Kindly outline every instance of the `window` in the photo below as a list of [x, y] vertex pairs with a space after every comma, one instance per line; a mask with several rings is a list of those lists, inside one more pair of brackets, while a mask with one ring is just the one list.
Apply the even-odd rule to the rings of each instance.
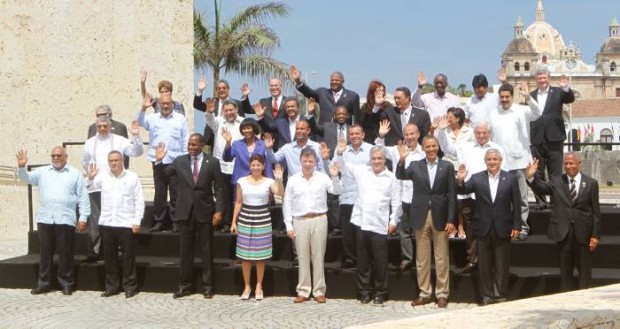
[[[602, 143], [612, 143], [613, 141], [613, 135], [611, 130], [607, 128], [605, 128], [601, 130], [600, 135], [600, 139]], [[610, 144], [608, 145], [604, 145], [603, 148], [605, 150], [609, 150], [609, 152], [612, 148], [612, 145]]]
[[530, 69], [530, 65], [529, 62], [525, 62], [524, 65], [524, 71], [528, 71], [529, 73]]
[[547, 64], [547, 57], [548, 56], [544, 55], [542, 57], [542, 62], [543, 64]]
[[620, 97], [620, 88], [616, 88], [616, 97]]
[[515, 62], [514, 67], [515, 72], [521, 71], [520, 70], [520, 64], [519, 62]]
[[611, 62], [610, 67], [610, 72], [615, 72], [616, 70], [616, 64], [615, 62]]

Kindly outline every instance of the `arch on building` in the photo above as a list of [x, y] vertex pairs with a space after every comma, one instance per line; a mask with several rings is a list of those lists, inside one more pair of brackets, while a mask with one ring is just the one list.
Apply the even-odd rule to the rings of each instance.
[[[607, 128], [603, 128], [600, 132], [600, 141], [603, 143], [612, 143], [613, 141], [613, 134], [611, 130]], [[610, 144], [608, 145], [603, 145], [603, 149], [608, 151], [612, 150], [612, 145]]]
[[519, 62], [515, 62], [514, 65], [514, 71], [516, 72], [520, 71], [520, 64]]
[[524, 71], [529, 72], [530, 70], [530, 64], [529, 62], [525, 62], [524, 65]]
[[614, 61], [615, 62], [611, 62], [610, 65], [610, 72], [615, 72], [616, 70], [616, 62]]

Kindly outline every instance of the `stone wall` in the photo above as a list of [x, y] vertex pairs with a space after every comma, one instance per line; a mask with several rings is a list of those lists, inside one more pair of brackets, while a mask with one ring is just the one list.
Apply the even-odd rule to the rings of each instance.
[[[20, 147], [28, 150], [30, 164], [48, 164], [51, 147], [67, 142], [83, 142], [86, 138], [87, 127], [94, 121], [94, 107], [105, 102], [112, 107], [114, 119], [129, 125], [140, 105], [139, 73], [142, 68], [149, 71], [147, 89], [157, 95], [156, 83], [165, 78], [174, 84], [174, 99], [183, 102], [187, 111], [191, 132], [193, 128], [192, 94], [193, 90], [193, 0], [146, 0], [136, 1], [114, 0], [53, 0], [9, 0], [0, 2], [0, 82], [3, 92], [0, 111], [0, 240], [24, 238], [27, 231], [27, 212], [26, 187], [12, 179], [10, 166], [15, 166], [15, 153]], [[150, 182], [150, 164], [144, 157], [132, 161], [131, 168], [139, 173], [145, 182]], [[82, 149], [79, 145], [68, 148], [70, 164], [79, 165]], [[143, 130], [142, 135], [145, 142], [147, 135]]]

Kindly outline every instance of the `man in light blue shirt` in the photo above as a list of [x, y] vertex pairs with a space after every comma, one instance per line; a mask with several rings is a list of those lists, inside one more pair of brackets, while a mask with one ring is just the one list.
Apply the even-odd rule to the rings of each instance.
[[[282, 162], [285, 161], [289, 177], [301, 171], [302, 168], [300, 160], [301, 151], [307, 146], [312, 147], [317, 155], [321, 154], [320, 144], [309, 139], [309, 135], [311, 131], [308, 121], [304, 120], [301, 120], [296, 123], [295, 140], [281, 147], [277, 152], [273, 153], [273, 146], [274, 142], [272, 137], [268, 134], [265, 138], [266, 155], [272, 163]], [[322, 161], [317, 161], [316, 168], [319, 172], [325, 172]]]
[[[67, 164], [67, 153], [63, 146], [57, 146], [52, 149], [51, 156], [52, 164], [28, 172], [25, 167], [28, 159], [26, 151], [22, 150], [17, 152], [18, 175], [21, 180], [33, 186], [38, 186], [40, 206], [36, 219], [40, 245], [40, 256], [38, 280], [37, 287], [30, 292], [35, 295], [51, 292], [50, 284], [53, 256], [56, 248], [59, 255], [59, 261], [57, 277], [64, 295], [72, 295], [74, 287], [73, 269], [74, 265], [74, 246], [76, 223], [78, 231], [83, 231], [86, 226], [87, 219], [90, 214], [90, 205], [88, 195], [84, 187], [84, 180], [79, 171]], [[76, 205], [79, 209], [79, 222], [77, 222]]]
[[[150, 232], [155, 232], [162, 231], [166, 225], [168, 220], [172, 221], [172, 231], [176, 233], [179, 229], [174, 214], [176, 203], [176, 178], [165, 175], [165, 169], [179, 156], [187, 153], [187, 145], [189, 138], [187, 121], [185, 117], [177, 112], [173, 112], [173, 103], [170, 94], [162, 95], [159, 101], [161, 108], [161, 112], [146, 115], [146, 110], [153, 105], [150, 95], [148, 93], [144, 99], [141, 110], [138, 115], [138, 121], [141, 127], [149, 131], [149, 141], [148, 160], [152, 163], [154, 186], [155, 186], [154, 197], [153, 216], [154, 224]], [[161, 160], [162, 164], [156, 166], [155, 152], [157, 145], [163, 145], [167, 151], [166, 156]], [[170, 204], [167, 206], [167, 197], [168, 191], [170, 194]]]

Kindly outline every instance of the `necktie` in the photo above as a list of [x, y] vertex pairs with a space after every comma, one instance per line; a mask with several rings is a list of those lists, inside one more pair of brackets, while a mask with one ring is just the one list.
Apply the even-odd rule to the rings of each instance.
[[339, 99], [340, 95], [339, 93], [335, 93], [333, 94], [334, 98], [336, 104], [337, 103]]
[[197, 183], [198, 179], [199, 172], [198, 167], [198, 157], [194, 157], [193, 169], [192, 173], [194, 181], [194, 183]]
[[274, 120], [277, 116], [278, 112], [278, 108], [277, 97], [273, 97], [272, 113]]
[[571, 201], [575, 201], [577, 194], [576, 189], [575, 182], [574, 178], [571, 178], [570, 181], [570, 197]]
[[344, 126], [342, 125], [340, 125], [338, 129], [339, 129], [338, 136], [338, 140], [343, 140], [345, 139], [344, 130]]

